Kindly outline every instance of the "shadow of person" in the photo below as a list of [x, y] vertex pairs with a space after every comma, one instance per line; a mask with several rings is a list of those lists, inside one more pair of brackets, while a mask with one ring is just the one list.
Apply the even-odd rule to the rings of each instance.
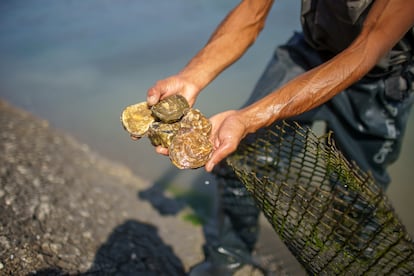
[[165, 195], [165, 191], [173, 180], [177, 177], [177, 170], [171, 167], [157, 180], [156, 180], [152, 186], [145, 190], [138, 192], [138, 197], [149, 202], [160, 214], [165, 215], [175, 215], [181, 211], [186, 205], [183, 201], [179, 201], [173, 198], [170, 198]]
[[[188, 207], [193, 211], [193, 216], [189, 218], [192, 222], [204, 224], [210, 217], [215, 203], [214, 197], [216, 186], [210, 184], [215, 183], [215, 179], [213, 175], [199, 170], [197, 174], [192, 174], [193, 178], [187, 183], [174, 183], [177, 178], [180, 171], [173, 167], [171, 167], [162, 174], [160, 178], [156, 180], [152, 186], [145, 190], [139, 191], [137, 195], [140, 200], [148, 201], [161, 215], [172, 216], [176, 215], [185, 208]], [[166, 190], [170, 191], [167, 196]]]
[[129, 220], [115, 228], [105, 243], [100, 246], [95, 255], [93, 263], [88, 271], [78, 274], [68, 273], [58, 268], [51, 267], [36, 271], [33, 275], [51, 276], [72, 275], [78, 275], [82, 276], [93, 275], [117, 275], [121, 276], [136, 275], [143, 275], [147, 276], [156, 275], [186, 275], [182, 262], [174, 253], [171, 247], [165, 244], [157, 234], [157, 230], [154, 226], [133, 220]]
[[154, 226], [133, 220], [129, 220], [114, 229], [108, 239], [98, 250], [93, 263], [90, 269], [81, 275], [185, 275], [184, 267], [180, 259], [174, 253], [171, 247], [165, 244], [157, 234], [157, 230]]

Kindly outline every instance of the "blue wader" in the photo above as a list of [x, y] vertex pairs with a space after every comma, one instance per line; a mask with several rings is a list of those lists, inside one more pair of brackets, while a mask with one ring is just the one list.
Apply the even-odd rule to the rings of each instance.
[[[371, 172], [377, 182], [382, 188], [386, 189], [390, 181], [386, 168], [398, 158], [409, 114], [414, 98], [413, 88], [414, 72], [414, 64], [408, 64], [396, 72], [375, 77], [368, 75], [336, 96], [324, 105], [291, 119], [305, 125], [311, 125], [316, 121], [325, 121], [328, 130], [332, 130], [334, 134], [333, 138], [337, 146], [349, 160], [355, 161], [362, 170]], [[242, 184], [223, 161], [214, 171], [218, 181], [220, 196], [219, 211], [219, 228], [216, 240], [208, 243], [205, 247], [206, 261], [193, 269], [190, 275], [208, 275], [216, 273], [223, 275], [230, 275], [242, 265], [249, 262], [251, 253], [257, 240], [259, 211], [254, 202]], [[250, 104], [265, 96], [295, 77], [323, 63], [326, 59], [306, 43], [302, 34], [296, 32], [286, 45], [278, 47], [252, 93], [246, 105]]]

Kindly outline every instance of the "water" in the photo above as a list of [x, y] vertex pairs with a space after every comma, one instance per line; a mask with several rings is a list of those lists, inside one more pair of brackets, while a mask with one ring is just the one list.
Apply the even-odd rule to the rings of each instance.
[[[0, 2], [0, 97], [5, 99], [50, 121], [51, 125], [68, 132], [106, 157], [123, 163], [139, 176], [151, 182], [166, 182], [181, 185], [188, 183], [201, 186], [213, 186], [203, 184], [212, 182], [212, 178], [201, 170], [181, 171], [172, 166], [166, 157], [157, 155], [146, 139], [133, 142], [122, 128], [119, 119], [122, 109], [127, 105], [145, 100], [146, 90], [156, 81], [180, 70], [195, 53], [204, 45], [212, 31], [229, 10], [239, 2], [235, 0], [220, 1], [196, 0], [160, 0], [154, 1], [134, 0], [108, 1], [100, 0], [78, 1], [56, 1], [52, 0], [30, 1], [8, 1]], [[225, 72], [200, 95], [196, 107], [208, 116], [224, 110], [238, 108], [247, 98], [273, 51], [275, 46], [286, 41], [299, 26], [299, 1], [276, 1], [267, 22], [267, 26], [255, 44], [241, 60]], [[414, 173], [411, 168], [414, 156], [412, 144], [414, 137], [412, 126], [409, 127], [401, 159], [392, 169], [396, 185], [391, 185], [389, 193], [409, 228], [414, 230], [414, 219], [408, 212], [413, 205], [410, 197], [414, 191], [410, 179], [414, 179]]]

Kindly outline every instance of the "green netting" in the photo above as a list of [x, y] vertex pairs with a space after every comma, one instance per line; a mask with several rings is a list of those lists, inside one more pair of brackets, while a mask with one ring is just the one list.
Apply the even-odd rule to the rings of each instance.
[[366, 275], [408, 275], [414, 273], [414, 244], [383, 191], [375, 183], [371, 175], [364, 173], [354, 164], [347, 162], [343, 155], [335, 148], [330, 134], [318, 138], [309, 127], [302, 127], [298, 124], [284, 122], [279, 125], [265, 130], [241, 145], [236, 153], [228, 158], [228, 162], [250, 192], [270, 223], [290, 250], [309, 273], [320, 275], [346, 274]]

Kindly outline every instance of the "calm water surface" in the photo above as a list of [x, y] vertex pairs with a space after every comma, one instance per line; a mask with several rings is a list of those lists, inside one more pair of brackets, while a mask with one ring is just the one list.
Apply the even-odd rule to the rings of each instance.
[[[164, 181], [176, 185], [204, 185], [213, 181], [203, 170], [183, 171], [174, 168], [166, 158], [155, 154], [147, 139], [136, 142], [131, 141], [119, 122], [120, 113], [125, 106], [134, 103], [144, 101], [147, 89], [156, 81], [180, 70], [195, 53], [201, 48], [224, 15], [240, 1], [177, 0], [135, 1], [130, 0], [112, 1], [108, 0], [68, 1], [41, 0], [37, 1], [1, 1], [0, 9], [0, 97], [5, 99], [50, 121], [52, 125], [70, 133], [103, 155], [126, 165], [135, 173], [151, 182]], [[243, 58], [224, 73], [202, 93], [196, 106], [209, 116], [224, 110], [237, 108], [245, 101], [271, 55], [275, 46], [287, 40], [295, 30], [299, 30], [299, 1], [284, 0], [276, 2], [267, 22], [267, 26], [255, 44]], [[409, 213], [414, 205], [411, 198], [414, 193], [413, 149], [414, 133], [412, 115], [401, 158], [391, 170], [394, 180], [388, 192], [397, 210], [410, 230], [414, 234], [414, 217]]]

